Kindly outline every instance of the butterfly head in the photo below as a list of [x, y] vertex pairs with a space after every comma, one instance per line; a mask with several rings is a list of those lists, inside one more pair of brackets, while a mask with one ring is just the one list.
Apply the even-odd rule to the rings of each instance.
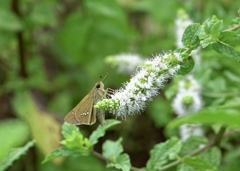
[[98, 89], [104, 89], [104, 85], [102, 81], [99, 81], [101, 82], [97, 82], [95, 85], [95, 88]]

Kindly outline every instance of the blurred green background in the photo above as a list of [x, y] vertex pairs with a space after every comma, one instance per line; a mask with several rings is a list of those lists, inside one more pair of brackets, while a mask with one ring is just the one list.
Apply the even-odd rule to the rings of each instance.
[[[64, 116], [89, 92], [96, 82], [108, 73], [112, 76], [105, 81], [105, 87], [116, 89], [131, 77], [118, 73], [104, 62], [105, 56], [123, 53], [137, 53], [147, 58], [153, 55], [175, 49], [175, 32], [174, 23], [178, 9], [184, 9], [194, 22], [201, 22], [214, 15], [223, 20], [227, 26], [231, 23], [232, 18], [236, 17], [240, 2], [232, 0], [210, 0], [206, 1], [172, 0], [54, 0], [1, 0], [0, 5], [0, 131], [1, 142], [0, 151], [0, 160], [13, 148], [22, 146], [32, 139], [36, 140], [35, 146], [28, 150], [27, 154], [18, 159], [8, 170], [15, 171], [22, 170], [26, 171], [35, 170], [66, 170], [73, 171], [114, 170], [105, 168], [105, 163], [99, 159], [92, 157], [84, 157], [60, 159], [41, 165], [44, 156], [52, 150], [58, 147], [61, 139], [60, 131]], [[155, 144], [165, 140], [172, 135], [177, 135], [177, 130], [172, 132], [166, 132], [164, 127], [174, 116], [170, 103], [165, 97], [163, 93], [152, 101], [143, 114], [129, 117], [119, 125], [111, 129], [96, 147], [96, 151], [101, 152], [101, 143], [109, 138], [115, 140], [122, 135], [125, 152], [130, 155], [132, 165], [138, 167], [144, 167], [149, 156], [149, 151]], [[197, 75], [205, 81], [215, 72], [226, 70], [225, 76], [232, 79], [232, 87], [236, 83], [236, 75], [240, 74], [238, 66], [234, 61], [224, 60], [219, 60], [219, 55], [210, 49], [206, 49], [202, 54], [203, 66], [205, 59], [207, 64], [201, 68], [203, 72]], [[218, 88], [219, 92], [228, 88], [226, 78], [217, 78], [208, 88], [217, 84], [222, 86]], [[81, 131], [87, 136], [96, 128], [97, 124], [90, 126], [80, 126]], [[110, 113], [106, 118], [115, 118]]]

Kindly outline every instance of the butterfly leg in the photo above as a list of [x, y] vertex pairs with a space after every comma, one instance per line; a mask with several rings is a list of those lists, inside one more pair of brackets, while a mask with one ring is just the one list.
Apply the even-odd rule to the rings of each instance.
[[98, 122], [103, 126], [105, 123], [105, 111], [103, 110], [96, 110], [96, 114]]
[[106, 94], [105, 96], [108, 98], [111, 98], [111, 94], [112, 96], [116, 91], [116, 90], [109, 88], [108, 88], [105, 90]]

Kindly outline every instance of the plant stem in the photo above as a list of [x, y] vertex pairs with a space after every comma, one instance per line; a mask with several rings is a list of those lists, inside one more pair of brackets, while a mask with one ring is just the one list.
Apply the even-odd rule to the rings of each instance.
[[[19, 73], [22, 78], [26, 78], [27, 76], [26, 64], [26, 60], [24, 44], [23, 33], [22, 31], [18, 31], [16, 34], [18, 45], [19, 62], [20, 66], [20, 73]], [[19, 5], [20, 1], [18, 0], [12, 0], [12, 11], [20, 18], [22, 18], [21, 11], [20, 13]]]
[[111, 162], [110, 161], [109, 159], [105, 157], [101, 154], [93, 150], [92, 153], [93, 155], [107, 162]]
[[[94, 156], [103, 160], [107, 162], [111, 162], [111, 160], [109, 160], [109, 159], [105, 157], [101, 154], [93, 150], [92, 152], [92, 156], [93, 154]], [[143, 171], [146, 169], [142, 168], [138, 168], [131, 166], [131, 170], [136, 171]]]
[[224, 126], [222, 126], [219, 131], [214, 140], [213, 140], [209, 143], [203, 147], [201, 148], [196, 149], [193, 151], [187, 154], [181, 158], [160, 168], [159, 170], [165, 170], [178, 164], [182, 162], [185, 157], [190, 157], [199, 153], [214, 146], [219, 146], [221, 140], [226, 129], [226, 127]]
[[232, 27], [225, 30], [223, 31], [232, 31], [236, 30], [240, 28], [240, 25], [236, 25]]
[[218, 146], [219, 146], [220, 143], [224, 133], [226, 131], [226, 127], [224, 126], [222, 126], [219, 131], [217, 135], [216, 136], [214, 142], [215, 140], [215, 145]]

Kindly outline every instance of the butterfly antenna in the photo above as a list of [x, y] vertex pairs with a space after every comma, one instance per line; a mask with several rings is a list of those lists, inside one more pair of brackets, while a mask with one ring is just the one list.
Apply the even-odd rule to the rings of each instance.
[[109, 75], [107, 72], [106, 76], [102, 79], [102, 82], [106, 81], [105, 80]]

